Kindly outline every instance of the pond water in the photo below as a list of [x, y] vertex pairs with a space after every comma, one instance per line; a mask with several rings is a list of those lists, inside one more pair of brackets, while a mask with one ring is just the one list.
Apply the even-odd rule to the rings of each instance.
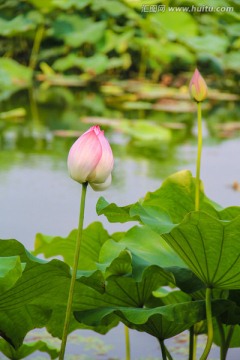
[[[35, 106], [34, 112], [25, 93], [13, 102], [8, 103], [3, 106], [4, 110], [19, 106], [27, 109], [26, 119], [20, 122], [0, 122], [0, 201], [2, 209], [0, 219], [1, 239], [15, 238], [20, 241], [29, 249], [33, 249], [35, 234], [39, 232], [50, 235], [66, 236], [71, 230], [77, 226], [81, 186], [70, 179], [67, 172], [66, 161], [69, 149], [75, 138], [60, 135], [59, 130], [71, 129], [71, 122], [67, 120], [67, 114], [74, 119], [74, 129], [81, 130], [88, 127], [80, 122], [81, 113], [76, 113], [71, 109], [67, 109], [63, 115], [57, 107]], [[126, 135], [107, 128], [106, 134], [112, 145], [115, 158], [115, 164], [112, 186], [103, 193], [98, 193], [88, 189], [85, 226], [94, 221], [102, 221], [107, 230], [111, 232], [127, 229], [130, 225], [114, 224], [109, 224], [104, 217], [98, 217], [95, 211], [95, 203], [102, 194], [108, 201], [123, 205], [136, 201], [148, 191], [152, 191], [159, 187], [165, 177], [181, 169], [189, 169], [195, 173], [196, 144], [195, 129], [192, 125], [187, 136], [183, 136], [180, 141], [159, 144], [155, 142], [150, 146], [143, 142], [139, 145]], [[238, 156], [240, 145], [239, 137], [222, 140], [212, 136], [206, 119], [204, 125], [204, 143], [201, 176], [208, 196], [223, 206], [240, 205], [240, 192], [235, 190], [233, 184], [240, 183], [240, 164]], [[156, 358], [160, 356], [158, 344], [155, 340], [149, 336], [131, 331], [133, 360]], [[100, 359], [115, 358], [124, 358], [124, 345], [123, 331], [121, 327], [112, 331], [104, 338], [104, 342], [113, 345], [114, 349], [106, 352]], [[77, 345], [72, 345], [69, 349], [69, 357], [75, 353]], [[181, 342], [171, 342], [170, 346], [182, 347]], [[173, 357], [179, 359], [184, 359], [184, 353]], [[93, 336], [93, 333], [81, 332], [85, 336]], [[211, 357], [217, 359], [219, 355], [215, 351]], [[41, 355], [37, 354], [28, 358], [37, 359]]]

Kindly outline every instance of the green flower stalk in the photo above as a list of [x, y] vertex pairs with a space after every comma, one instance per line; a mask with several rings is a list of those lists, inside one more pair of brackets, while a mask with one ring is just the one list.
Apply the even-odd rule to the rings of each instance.
[[202, 142], [202, 119], [201, 102], [206, 99], [207, 95], [207, 86], [204, 79], [203, 78], [197, 69], [196, 69], [191, 80], [189, 85], [189, 89], [190, 95], [193, 100], [197, 102], [198, 134], [198, 148], [196, 168], [196, 183], [195, 206], [195, 210], [197, 211], [199, 210], [200, 186], [200, 170], [201, 164]]
[[84, 218], [85, 203], [87, 187], [88, 183], [87, 182], [82, 184], [82, 192], [80, 206], [79, 222], [77, 238], [75, 250], [73, 266], [68, 299], [67, 306], [63, 331], [61, 347], [59, 356], [59, 360], [63, 360], [64, 358], [65, 350], [67, 342], [67, 338], [70, 322], [70, 321], [73, 299], [75, 283], [76, 278], [79, 259], [80, 253], [82, 234]]
[[72, 179], [82, 184], [82, 192], [80, 206], [78, 230], [73, 266], [68, 298], [64, 325], [63, 330], [61, 347], [59, 356], [59, 360], [63, 360], [66, 347], [72, 309], [73, 298], [81, 247], [82, 234], [84, 218], [86, 193], [88, 184], [96, 191], [100, 191], [106, 189], [111, 183], [111, 174], [113, 167], [114, 160], [111, 148], [107, 140], [104, 135], [104, 132], [100, 130], [99, 126], [94, 126], [77, 139], [70, 149], [68, 157], [68, 169]]
[[195, 203], [195, 210], [198, 211], [199, 211], [200, 201], [200, 172], [201, 164], [202, 144], [202, 119], [201, 102], [198, 102], [197, 105], [197, 109], [198, 117], [197, 115], [198, 127], [198, 149], [197, 153], [196, 172], [196, 184]]
[[[195, 211], [199, 211], [200, 207], [200, 171], [201, 165], [202, 143], [202, 112], [201, 105], [202, 101], [206, 99], [208, 90], [207, 86], [205, 81], [198, 70], [196, 69], [191, 80], [189, 85], [189, 89], [190, 95], [193, 100], [197, 102], [197, 110], [198, 132], [198, 146], [196, 166], [196, 180], [195, 203]], [[206, 308], [207, 326], [208, 336], [206, 345], [200, 360], [206, 360], [211, 349], [212, 344], [213, 340], [213, 326], [212, 319], [211, 296], [211, 289], [207, 287], [206, 292]], [[191, 350], [192, 354], [190, 356], [195, 359], [196, 353], [196, 345], [194, 339], [194, 327], [192, 327], [191, 332], [192, 339]]]

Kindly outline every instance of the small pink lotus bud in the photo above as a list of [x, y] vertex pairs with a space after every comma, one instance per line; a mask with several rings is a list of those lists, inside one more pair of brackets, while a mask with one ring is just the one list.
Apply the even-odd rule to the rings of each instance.
[[69, 152], [67, 163], [70, 176], [76, 181], [80, 183], [89, 182], [93, 189], [97, 191], [105, 190], [111, 183], [111, 174], [114, 161], [112, 151], [108, 141], [104, 135], [104, 131], [101, 131], [99, 126], [93, 126], [76, 140]]
[[193, 99], [197, 102], [201, 102], [206, 99], [207, 95], [207, 86], [205, 81], [198, 70], [199, 69], [195, 69], [195, 71], [190, 82], [189, 87], [189, 91], [192, 98]]

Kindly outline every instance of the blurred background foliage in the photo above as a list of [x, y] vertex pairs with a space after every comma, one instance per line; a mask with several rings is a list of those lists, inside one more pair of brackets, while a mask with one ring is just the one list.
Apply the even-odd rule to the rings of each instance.
[[[170, 141], [172, 132], [186, 135], [185, 129], [192, 121], [195, 104], [189, 101], [188, 84], [196, 65], [206, 79], [210, 89], [208, 101], [205, 105], [205, 109], [211, 110], [208, 115], [210, 132], [227, 138], [239, 130], [237, 101], [239, 100], [240, 64], [240, 0], [218, 0], [208, 1], [208, 6], [212, 6], [213, 10], [204, 9], [207, 3], [197, 0], [57, 0], [0, 0], [0, 130], [20, 122], [25, 118], [33, 120], [38, 124], [38, 132], [45, 122], [51, 130], [64, 130], [53, 135], [77, 137], [79, 133], [71, 133], [72, 130], [83, 131], [89, 123], [95, 123], [118, 130], [131, 138], [151, 145], [153, 139]], [[199, 10], [185, 12], [177, 7], [194, 6]], [[52, 119], [57, 119], [61, 126], [57, 126]], [[227, 121], [231, 121], [230, 125], [224, 126]], [[225, 107], [219, 107], [223, 100]], [[170, 7], [175, 7], [175, 11], [170, 11]], [[158, 10], [163, 5], [164, 11]]]
[[[203, 6], [202, 1], [194, 0], [189, 1], [177, 0], [168, 1], [146, 0], [29, 0], [0, 0], [0, 99], [5, 99], [18, 90], [37, 83], [46, 89], [52, 85], [59, 86], [79, 87], [111, 81], [130, 79], [146, 79], [168, 86], [180, 87], [186, 80], [183, 72], [192, 71], [197, 64], [205, 75], [209, 75], [213, 84], [216, 78], [221, 78], [221, 86], [235, 92], [239, 89], [240, 37], [240, 4], [238, 0], [220, 0], [208, 1], [207, 5], [217, 7], [231, 7], [233, 11], [205, 12], [200, 11], [190, 12], [168, 11], [168, 6]], [[158, 5], [162, 4], [166, 6], [166, 11], [150, 11], [150, 4]], [[122, 88], [116, 87], [100, 89], [104, 91], [119, 93]]]

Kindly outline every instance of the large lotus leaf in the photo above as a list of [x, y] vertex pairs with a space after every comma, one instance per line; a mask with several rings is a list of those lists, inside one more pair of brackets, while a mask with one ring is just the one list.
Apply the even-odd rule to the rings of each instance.
[[81, 296], [78, 300], [76, 306], [80, 306], [82, 310], [90, 309], [103, 306], [102, 304], [109, 304], [113, 307], [115, 306], [143, 307], [152, 297], [152, 292], [162, 286], [168, 285], [169, 283], [174, 281], [173, 275], [165, 270], [153, 265], [146, 268], [142, 273], [141, 281], [136, 281], [134, 278], [125, 276], [110, 276], [104, 286], [104, 293], [99, 292], [95, 288], [91, 287], [91, 284], [88, 277], [85, 282], [89, 287], [85, 289]]
[[[62, 331], [64, 323], [65, 317], [66, 306], [56, 306], [53, 310], [51, 316], [49, 320], [46, 324], [46, 328], [49, 333], [54, 337], [57, 337], [61, 339], [62, 335]], [[75, 330], [79, 329], [83, 329], [94, 330], [94, 331], [104, 335], [105, 334], [114, 327], [116, 327], [119, 323], [119, 319], [115, 316], [109, 317], [107, 322], [103, 325], [103, 324], [96, 326], [92, 326], [84, 324], [79, 323], [72, 314], [70, 320], [69, 333], [70, 333]], [[84, 287], [82, 291], [86, 291]], [[78, 295], [79, 297], [79, 292]]]
[[[13, 296], [15, 299], [15, 309], [12, 305], [8, 310], [8, 302], [10, 299], [10, 297], [5, 297], [5, 304], [1, 306], [0, 313], [0, 333], [2, 338], [3, 338], [15, 348], [17, 349], [21, 346], [25, 336], [31, 330], [45, 326], [49, 320], [51, 316], [51, 310], [46, 307], [42, 307], [39, 303], [37, 306], [32, 304], [25, 305], [21, 298], [21, 294], [15, 292]], [[19, 303], [17, 303], [17, 298], [19, 294], [20, 298]], [[34, 299], [34, 291], [32, 297]], [[50, 305], [50, 298], [49, 303]]]
[[[189, 301], [189, 297], [185, 294], [181, 292], [174, 292], [167, 296], [161, 299], [156, 299], [159, 305], [152, 308], [144, 306], [131, 306], [126, 304], [122, 306], [120, 297], [118, 297], [119, 293], [117, 291], [116, 296], [118, 299], [118, 305], [115, 301], [113, 306], [107, 297], [102, 297], [100, 302], [98, 298], [95, 302], [95, 307], [91, 304], [92, 308], [88, 310], [87, 308], [83, 311], [78, 311], [74, 313], [77, 320], [88, 325], [98, 325], [108, 323], [108, 317], [116, 316], [129, 327], [140, 331], [144, 331], [154, 336], [159, 339], [164, 339], [169, 338], [187, 329], [193, 324], [205, 318], [205, 305], [204, 301], [197, 301], [193, 302]], [[214, 314], [220, 313], [224, 311], [228, 305], [228, 303], [224, 301], [216, 301], [213, 305]]]
[[[172, 222], [177, 223], [181, 221], [187, 213], [195, 210], [195, 185], [196, 181], [189, 170], [182, 170], [168, 177], [162, 184], [160, 188], [153, 192], [150, 192], [146, 194], [143, 201], [138, 203], [143, 207], [148, 209], [152, 206], [155, 210], [159, 209], [161, 219], [162, 213], [168, 214]], [[208, 198], [206, 196], [203, 191], [203, 184], [201, 184], [200, 195], [200, 209], [214, 216], [218, 216], [217, 209], [221, 210], [220, 206], [214, 203]], [[129, 215], [137, 215], [133, 205]], [[164, 221], [168, 219], [163, 218]]]
[[69, 270], [66, 265], [58, 261], [54, 260], [47, 264], [29, 261], [22, 275], [12, 288], [0, 295], [0, 328], [1, 336], [11, 343], [16, 348], [20, 346], [27, 332], [37, 327], [43, 327], [49, 321], [52, 310], [57, 304], [66, 304], [67, 298], [67, 291], [70, 281]]
[[58, 355], [58, 350], [44, 342], [45, 341], [37, 341], [21, 345], [16, 351], [8, 342], [7, 343], [4, 339], [0, 339], [0, 350], [7, 358], [17, 360], [23, 359], [30, 355], [36, 351], [40, 351], [46, 353], [50, 356], [51, 359], [56, 359]]
[[13, 286], [20, 277], [21, 277], [23, 268], [24, 268], [24, 264], [21, 264], [20, 257], [18, 256], [12, 256], [10, 257], [1, 257], [0, 260], [0, 293], [2, 293], [6, 291]]
[[134, 254], [139, 257], [143, 259], [150, 264], [154, 264], [162, 267], [173, 266], [171, 265], [180, 266], [185, 266], [183, 262], [166, 242], [155, 232], [150, 229], [146, 226], [138, 227], [140, 226], [135, 226], [125, 233], [117, 243], [111, 239], [110, 239], [104, 243], [102, 247], [100, 252], [99, 257], [100, 262], [104, 263], [114, 259], [121, 250], [128, 249]]
[[239, 270], [240, 262], [240, 245], [239, 241], [240, 235], [240, 215], [230, 221], [220, 220], [215, 218], [204, 212], [192, 212], [186, 216], [184, 220], [178, 225], [173, 225], [172, 229], [168, 233], [162, 234], [163, 238], [168, 242], [189, 267], [207, 286], [223, 289], [240, 289], [240, 274]]
[[152, 231], [147, 227], [138, 227], [136, 226], [131, 229], [117, 242], [111, 239], [105, 242], [101, 249], [99, 256], [99, 262], [98, 267], [105, 272], [105, 279], [111, 274], [118, 275], [126, 275], [131, 273], [131, 276], [137, 281], [141, 280], [143, 273], [148, 266], [153, 265], [157, 265], [164, 271], [173, 275], [173, 279], [169, 277], [168, 281], [187, 293], [193, 293], [202, 289], [205, 289], [205, 285], [202, 282], [190, 269], [186, 268], [185, 264], [178, 256], [159, 235]]
[[19, 256], [21, 260], [21, 263], [29, 263], [34, 262], [44, 264], [42, 263], [46, 263], [46, 261], [33, 256], [32, 255], [21, 243], [14, 239], [4, 240], [0, 240], [0, 252], [2, 257], [4, 257]]
[[[11, 254], [20, 257], [22, 262], [27, 264], [21, 276], [11, 288], [0, 295], [0, 332], [2, 337], [16, 348], [20, 347], [26, 334], [32, 329], [45, 326], [56, 335], [61, 337], [71, 276], [68, 265], [58, 260], [53, 260], [49, 262], [38, 259], [29, 253], [24, 246], [15, 240], [0, 240], [0, 251], [3, 257]], [[87, 273], [88, 277], [82, 276], [76, 281], [73, 305], [73, 309], [77, 310], [81, 308], [79, 301], [86, 288], [85, 282], [97, 293], [100, 294], [104, 292], [104, 279], [100, 271]], [[107, 332], [112, 326], [116, 326], [117, 322], [115, 317], [112, 322], [105, 327], [101, 327], [95, 331], [102, 332]], [[84, 327], [75, 321], [72, 316], [73, 320], [70, 325], [70, 331]]]
[[[98, 222], [93, 222], [95, 223], [90, 224], [87, 228], [83, 230], [82, 238], [80, 255], [78, 268], [85, 270], [93, 270], [97, 269], [96, 263], [99, 261], [99, 253], [102, 246], [110, 237], [106, 230], [103, 228], [102, 224]], [[42, 234], [37, 234], [35, 241], [35, 248], [33, 254], [36, 255], [43, 254], [45, 258], [49, 258], [61, 255], [66, 263], [72, 266], [74, 257], [75, 247], [77, 235], [77, 230], [72, 230], [69, 235], [65, 238], [59, 236], [55, 237], [51, 236], [47, 236]]]
[[[154, 227], [158, 227], [158, 223], [166, 224], [168, 226], [169, 221], [175, 223], [181, 222], [185, 215], [190, 212], [195, 210], [195, 180], [189, 170], [183, 170], [168, 177], [156, 191], [147, 193], [144, 198], [135, 204], [123, 207], [119, 207], [115, 204], [109, 204], [102, 196], [99, 200], [96, 207], [98, 215], [104, 214], [110, 222], [124, 222], [137, 220], [141, 219], [143, 223], [150, 222]], [[222, 208], [204, 195], [202, 183], [201, 185], [200, 198], [200, 209], [214, 216], [219, 217], [218, 211]], [[154, 221], [156, 217], [158, 221]]]

